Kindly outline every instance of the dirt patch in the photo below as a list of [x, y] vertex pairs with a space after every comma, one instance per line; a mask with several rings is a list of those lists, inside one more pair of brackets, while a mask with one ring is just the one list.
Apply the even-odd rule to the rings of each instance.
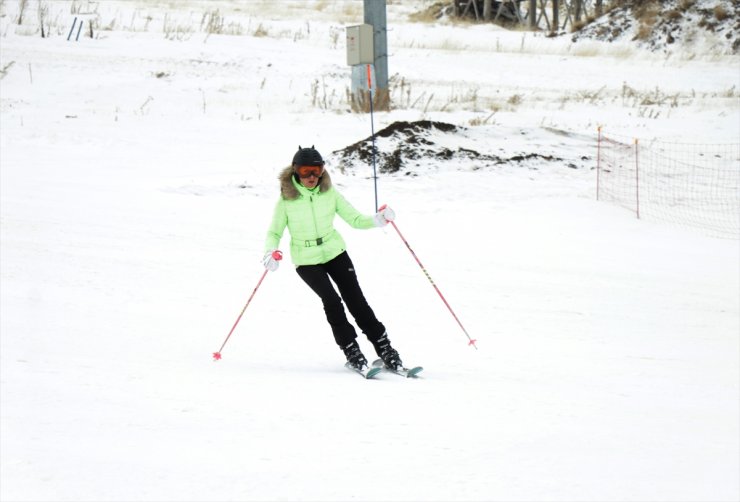
[[716, 0], [712, 2], [699, 2], [691, 0], [673, 0], [663, 1], [634, 0], [625, 2], [571, 35], [574, 42], [585, 39], [593, 39], [611, 42], [627, 38], [642, 47], [655, 52], [668, 50], [671, 46], [683, 46], [689, 49], [700, 40], [707, 37], [714, 37], [714, 47], [703, 49], [723, 54], [740, 54], [740, 2], [729, 0]]
[[[461, 143], [454, 138], [465, 134], [466, 128], [442, 122], [424, 120], [415, 122], [397, 121], [376, 133], [375, 164], [379, 173], [397, 173], [402, 172], [407, 175], [413, 175], [429, 166], [437, 167], [446, 163], [462, 164], [473, 170], [494, 166], [528, 163], [534, 160], [558, 162], [563, 160], [550, 155], [543, 155], [536, 153], [523, 153], [507, 157], [463, 147], [452, 148], [445, 146]], [[351, 172], [355, 169], [373, 165], [373, 144], [372, 137], [368, 137], [343, 149], [332, 152], [338, 160], [338, 167], [343, 172]]]

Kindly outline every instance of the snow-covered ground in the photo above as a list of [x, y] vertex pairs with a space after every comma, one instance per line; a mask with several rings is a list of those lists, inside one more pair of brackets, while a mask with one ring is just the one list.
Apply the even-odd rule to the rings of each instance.
[[[475, 351], [393, 229], [354, 231], [338, 220], [367, 297], [406, 362], [425, 366], [422, 379], [404, 380], [390, 374], [369, 382], [344, 369], [318, 300], [286, 262], [263, 282], [218, 362], [212, 360], [261, 275], [262, 243], [278, 191], [276, 178], [299, 144], [314, 144], [328, 159], [334, 182], [358, 209], [370, 213], [375, 205], [370, 165], [340, 173], [335, 152], [370, 135], [369, 116], [347, 112], [344, 26], [363, 22], [358, 2], [284, 2], [284, 11], [270, 2], [50, 2], [53, 36], [43, 39], [34, 31], [34, 1], [25, 23], [17, 26], [17, 4], [5, 1], [0, 12], [0, 302], [0, 498], [4, 501], [443, 500], [735, 501], [740, 492], [740, 243], [641, 219], [621, 208], [595, 201], [595, 127], [632, 137], [701, 143], [740, 142], [739, 58], [715, 54], [686, 58], [644, 53], [625, 42], [577, 44], [488, 26], [414, 24], [405, 15], [429, 2], [389, 2], [389, 56], [397, 110], [375, 114], [376, 131], [398, 120], [437, 120], [491, 132], [478, 146], [503, 156], [542, 152], [565, 159], [561, 165], [543, 160], [490, 167], [429, 161], [410, 172], [379, 177], [379, 199], [395, 208], [402, 232], [480, 349]], [[101, 24], [113, 27], [67, 43], [73, 8], [97, 8]], [[204, 14], [218, 7], [237, 35], [204, 34], [199, 26]], [[640, 92], [679, 96], [656, 105], [641, 104]]]

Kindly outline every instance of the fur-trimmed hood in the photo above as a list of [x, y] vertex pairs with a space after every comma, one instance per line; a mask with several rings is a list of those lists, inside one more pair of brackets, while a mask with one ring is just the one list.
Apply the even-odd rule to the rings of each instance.
[[[287, 166], [280, 174], [278, 178], [280, 182], [280, 188], [282, 197], [287, 200], [294, 200], [296, 199], [301, 195], [293, 182], [294, 176], [294, 171], [292, 166]], [[325, 168], [318, 185], [320, 192], [327, 192], [332, 186], [331, 178], [327, 170]], [[299, 180], [295, 180], [298, 184]]]
[[318, 185], [318, 189], [308, 190], [294, 178], [292, 166], [282, 170], [279, 177], [281, 193], [273, 211], [273, 218], [268, 229], [265, 244], [265, 251], [271, 251], [279, 248], [284, 231], [288, 228], [290, 235], [290, 253], [293, 264], [297, 266], [327, 263], [346, 250], [346, 243], [333, 225], [334, 220], [337, 215], [353, 228], [367, 229], [376, 227], [374, 216], [362, 214], [349, 203], [332, 184], [329, 174], [325, 171]]

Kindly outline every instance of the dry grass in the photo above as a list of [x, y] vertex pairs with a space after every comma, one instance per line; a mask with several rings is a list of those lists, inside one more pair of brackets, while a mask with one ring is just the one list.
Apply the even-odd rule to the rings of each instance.
[[[476, 117], [472, 119], [468, 122], [470, 126], [476, 126], [489, 125], [489, 122], [499, 110], [501, 108], [494, 107], [491, 113], [485, 117]], [[495, 123], [495, 119], [494, 121], [491, 123]]]
[[208, 11], [202, 15], [203, 16], [201, 20], [201, 31], [204, 31], [209, 34], [219, 34], [223, 33], [224, 25], [224, 17], [220, 13], [218, 9], [214, 10]]
[[189, 21], [181, 23], [171, 18], [168, 13], [165, 13], [162, 30], [166, 39], [171, 40], [176, 40], [181, 41], [190, 39], [195, 31]]
[[451, 2], [436, 2], [431, 6], [421, 11], [413, 13], [409, 16], [409, 21], [415, 22], [431, 24], [436, 22], [441, 16], [443, 9]]
[[267, 37], [269, 34], [268, 30], [260, 23], [257, 27], [251, 34], [255, 37]]
[[658, 2], [644, 2], [640, 5], [637, 5], [634, 11], [634, 14], [639, 23], [635, 37], [636, 40], [648, 40], [652, 32], [655, 25], [659, 19], [660, 5]]
[[665, 18], [670, 21], [677, 21], [681, 19], [683, 15], [682, 11], [678, 9], [671, 9], [664, 14]]
[[575, 21], [572, 23], [571, 30], [573, 32], [577, 32], [579, 31], [589, 24], [593, 19], [594, 18], [589, 18], [585, 20]]
[[714, 7], [713, 12], [716, 19], [721, 22], [727, 19], [731, 16], [731, 14], [723, 5], [719, 4]]
[[520, 94], [514, 94], [507, 99], [507, 104], [511, 105], [511, 106], [515, 107], [521, 104], [523, 100], [523, 96]]

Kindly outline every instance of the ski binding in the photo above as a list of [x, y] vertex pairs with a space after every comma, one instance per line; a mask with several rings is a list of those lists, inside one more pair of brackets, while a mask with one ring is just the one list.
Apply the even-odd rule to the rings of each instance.
[[376, 375], [382, 371], [382, 368], [374, 367], [370, 367], [366, 366], [365, 368], [361, 369], [357, 369], [353, 367], [347, 362], [344, 366], [352, 371], [356, 372], [365, 378], [368, 379], [374, 378]]
[[418, 366], [410, 368], [402, 367], [397, 370], [386, 367], [381, 359], [377, 359], [372, 363], [372, 367], [381, 370], [385, 370], [392, 373], [409, 378], [415, 378], [422, 371], [424, 367]]

